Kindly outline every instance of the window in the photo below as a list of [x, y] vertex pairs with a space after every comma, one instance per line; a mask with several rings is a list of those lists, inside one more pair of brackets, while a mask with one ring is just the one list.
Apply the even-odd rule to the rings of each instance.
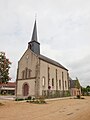
[[22, 73], [22, 79], [25, 79], [25, 70], [23, 70]]
[[58, 90], [58, 85], [57, 74], [57, 68], [56, 70], [56, 90]]
[[63, 91], [64, 89], [64, 73], [62, 71], [62, 81]]
[[64, 79], [64, 75], [62, 71], [62, 82]]
[[26, 59], [30, 58], [29, 57], [29, 55], [27, 53]]
[[32, 77], [31, 76], [31, 71], [32, 70], [28, 69], [28, 78]]
[[50, 68], [48, 66], [48, 87], [50, 83]]
[[65, 88], [67, 88], [67, 84], [65, 80]]
[[27, 69], [26, 67], [25, 74], [25, 78], [27, 78], [28, 67]]
[[54, 88], [54, 78], [52, 78], [52, 85]]
[[59, 80], [59, 87], [61, 90], [61, 80]]
[[22, 71], [22, 79], [27, 79], [31, 77], [31, 70], [27, 68], [26, 69]]
[[42, 80], [42, 85], [44, 88], [45, 84], [45, 77], [43, 77]]
[[57, 79], [57, 68], [56, 70], [56, 81]]

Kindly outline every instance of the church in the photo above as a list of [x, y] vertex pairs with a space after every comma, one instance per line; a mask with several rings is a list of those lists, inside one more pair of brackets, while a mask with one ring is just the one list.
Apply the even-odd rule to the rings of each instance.
[[59, 63], [45, 56], [40, 54], [40, 43], [38, 41], [37, 34], [37, 30], [36, 19], [35, 21], [32, 36], [30, 42], [28, 42], [28, 46], [26, 51], [25, 52], [18, 62], [17, 74], [16, 83], [16, 96], [19, 97], [24, 97], [32, 96], [36, 97], [43, 96], [47, 98], [59, 97], [63, 97], [64, 96], [68, 93], [68, 77], [69, 79], [68, 69], [63, 66]]

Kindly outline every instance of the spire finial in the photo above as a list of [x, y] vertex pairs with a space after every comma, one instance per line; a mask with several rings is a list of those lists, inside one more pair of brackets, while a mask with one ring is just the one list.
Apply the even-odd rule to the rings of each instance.
[[37, 19], [37, 13], [35, 13], [35, 22]]

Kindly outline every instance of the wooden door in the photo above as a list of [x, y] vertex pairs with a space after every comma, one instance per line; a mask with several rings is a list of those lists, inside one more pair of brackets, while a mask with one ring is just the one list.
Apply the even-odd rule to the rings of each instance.
[[29, 91], [29, 87], [27, 83], [25, 83], [23, 87], [23, 96], [28, 96]]

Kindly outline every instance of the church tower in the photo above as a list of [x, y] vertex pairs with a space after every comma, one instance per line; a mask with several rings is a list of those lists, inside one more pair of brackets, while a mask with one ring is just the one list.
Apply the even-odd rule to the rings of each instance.
[[35, 20], [33, 32], [31, 40], [28, 44], [28, 48], [32, 50], [35, 54], [39, 55], [40, 53], [40, 44], [37, 39], [37, 31], [36, 20]]

